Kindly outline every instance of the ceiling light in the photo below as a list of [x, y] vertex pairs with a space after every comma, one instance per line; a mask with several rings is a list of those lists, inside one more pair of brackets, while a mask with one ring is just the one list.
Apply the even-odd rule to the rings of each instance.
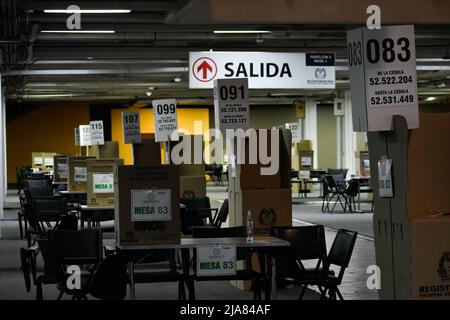
[[267, 33], [271, 33], [271, 31], [257, 30], [216, 30], [212, 32], [216, 34], [258, 34]]
[[442, 83], [438, 85], [437, 84], [437, 88], [445, 88], [446, 86], [446, 84], [444, 83]]
[[115, 33], [115, 31], [113, 30], [42, 30], [41, 33]]
[[146, 91], [146, 94], [149, 98], [152, 94], [152, 92], [148, 91], [147, 93]]
[[152, 91], [153, 90], [156, 88], [152, 86], [147, 88]]
[[176, 77], [172, 80], [176, 83], [178, 83], [182, 81], [183, 80], [179, 77]]
[[428, 97], [424, 100], [428, 101], [432, 101], [436, 100], [436, 97], [430, 97], [432, 96]]
[[107, 10], [99, 9], [83, 9], [77, 10], [57, 9], [53, 9], [49, 10], [44, 10], [44, 13], [62, 13], [66, 14], [77, 13], [84, 13], [101, 14], [105, 14], [126, 13], [130, 13], [131, 11], [132, 10], [124, 9], [117, 9], [111, 10], [105, 9]]

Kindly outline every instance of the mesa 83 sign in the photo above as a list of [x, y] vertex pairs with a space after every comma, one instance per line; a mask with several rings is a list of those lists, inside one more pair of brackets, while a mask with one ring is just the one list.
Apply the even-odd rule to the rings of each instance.
[[407, 120], [409, 128], [418, 127], [418, 109], [416, 63], [414, 31], [413, 26], [386, 26], [378, 30], [370, 30], [365, 28], [349, 31], [347, 35], [347, 51], [350, 74], [352, 103], [354, 110], [353, 115], [354, 131], [369, 131], [390, 130], [392, 126], [392, 114], [402, 114]]

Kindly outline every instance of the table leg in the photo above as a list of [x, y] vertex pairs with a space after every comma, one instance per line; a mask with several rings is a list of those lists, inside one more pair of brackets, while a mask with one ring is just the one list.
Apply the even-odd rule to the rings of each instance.
[[190, 258], [189, 249], [181, 249], [182, 257], [183, 272], [186, 285], [188, 289], [188, 296], [189, 300], [195, 300], [195, 287], [194, 280], [190, 275]]
[[276, 274], [276, 267], [275, 258], [274, 256], [270, 256], [270, 260], [271, 268], [270, 272], [271, 280], [271, 300], [276, 300], [277, 298], [277, 293]]
[[363, 212], [360, 208], [361, 201], [360, 200], [360, 185], [358, 181], [358, 205], [357, 210], [354, 211], [358, 213], [363, 213]]
[[135, 291], [134, 274], [134, 265], [133, 261], [129, 261], [128, 265], [130, 278], [130, 298], [131, 300], [135, 300]]

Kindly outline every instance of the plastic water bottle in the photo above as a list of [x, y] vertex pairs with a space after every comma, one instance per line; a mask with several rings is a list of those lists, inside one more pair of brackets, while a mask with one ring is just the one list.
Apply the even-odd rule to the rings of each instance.
[[252, 213], [249, 209], [247, 216], [246, 223], [246, 228], [247, 242], [252, 242], [253, 240], [253, 222]]

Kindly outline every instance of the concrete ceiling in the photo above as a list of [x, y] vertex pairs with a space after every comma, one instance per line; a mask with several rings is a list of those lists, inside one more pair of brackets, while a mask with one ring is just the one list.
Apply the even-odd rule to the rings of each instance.
[[[74, 2], [82, 9], [130, 9], [131, 13], [113, 14], [81, 14], [81, 26], [83, 30], [115, 30], [109, 34], [88, 34], [46, 33], [42, 31], [66, 30], [67, 13], [44, 13], [44, 9], [65, 9], [75, 1], [29, 1], [0, 0], [1, 17], [0, 32], [0, 71], [3, 75], [7, 99], [11, 101], [60, 101], [115, 102], [127, 104], [150, 101], [146, 93], [153, 87], [151, 99], [173, 97], [185, 104], [211, 104], [212, 90], [189, 90], [187, 75], [189, 51], [206, 51], [213, 50], [228, 51], [335, 52], [337, 60], [337, 89], [349, 88], [346, 54], [346, 31], [358, 26], [356, 19], [348, 23], [328, 20], [324, 23], [294, 23], [291, 15], [284, 14], [287, 23], [282, 23], [280, 12], [276, 15], [277, 19], [258, 21], [251, 14], [252, 24], [242, 20], [231, 23], [213, 23], [214, 16], [224, 17], [223, 8], [215, 1], [153, 1], [78, 1]], [[419, 88], [421, 99], [431, 95], [438, 97], [438, 101], [447, 101], [450, 97], [450, 24], [429, 24], [425, 18], [426, 24], [416, 24], [416, 42]], [[301, 98], [312, 97], [326, 101], [337, 93], [333, 90], [251, 90], [251, 103], [258, 104], [290, 103]], [[214, 34], [213, 30], [266, 30], [272, 32], [265, 34]], [[259, 7], [256, 1], [248, 1], [256, 11]], [[199, 24], [192, 20], [193, 12], [197, 12]], [[222, 10], [220, 15], [214, 15], [215, 10]], [[287, 3], [308, 2], [297, 0]], [[182, 82], [175, 82], [174, 78], [180, 78]], [[248, 3], [244, 10], [250, 10]], [[282, 9], [298, 8], [294, 6]]]

